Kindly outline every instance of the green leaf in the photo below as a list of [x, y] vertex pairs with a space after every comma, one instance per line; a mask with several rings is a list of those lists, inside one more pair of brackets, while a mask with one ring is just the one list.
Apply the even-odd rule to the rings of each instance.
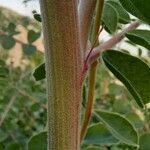
[[28, 41], [30, 44], [37, 40], [40, 36], [40, 32], [36, 32], [33, 30], [29, 30], [28, 33]]
[[[121, 147], [118, 146], [111, 146], [111, 150], [124, 150]], [[129, 149], [125, 149], [125, 150], [129, 150]], [[130, 149], [130, 150], [133, 150], [133, 149]], [[134, 149], [135, 150], [135, 149]]]
[[0, 77], [8, 77], [9, 71], [6, 67], [0, 67]]
[[6, 29], [6, 31], [7, 31], [9, 36], [11, 36], [21, 33], [18, 31], [16, 31], [16, 24], [15, 24], [12, 22], [11, 21]]
[[138, 150], [149, 150], [150, 148], [150, 133], [146, 133], [144, 134], [140, 137], [139, 143], [140, 147], [140, 149]]
[[121, 142], [126, 144], [129, 145], [138, 147], [138, 135], [136, 131], [130, 122], [124, 117], [116, 113], [109, 112], [103, 111], [96, 111], [95, 116], [96, 114], [96, 117], [100, 120], [106, 125], [108, 129], [115, 137], [116, 138]]
[[33, 15], [35, 19], [36, 20], [39, 22], [42, 22], [41, 15], [36, 13]]
[[103, 22], [106, 27], [110, 33], [114, 33], [115, 32], [117, 28], [118, 18], [118, 14], [114, 7], [108, 3], [106, 2], [104, 6], [103, 14], [102, 19]]
[[16, 42], [13, 37], [7, 35], [3, 35], [2, 37], [1, 35], [1, 44], [4, 49], [10, 49], [14, 47]]
[[[104, 150], [101, 148], [97, 146], [91, 146], [86, 148], [86, 149], [83, 149], [83, 150]], [[81, 149], [82, 150], [82, 149]]]
[[33, 104], [32, 104], [30, 108], [30, 110], [35, 111], [39, 111], [41, 108], [41, 106], [37, 103]]
[[34, 54], [36, 50], [36, 47], [34, 45], [28, 44], [22, 44], [22, 47], [25, 54], [30, 55]]
[[1, 59], [0, 60], [0, 66], [5, 66], [5, 61]]
[[89, 127], [83, 143], [85, 144], [89, 144], [104, 145], [108, 145], [115, 144], [119, 142], [110, 132], [105, 126], [106, 125], [104, 125], [100, 123], [96, 124], [95, 124]]
[[8, 134], [1, 129], [0, 130], [0, 142], [3, 142], [5, 139], [6, 141], [6, 139], [8, 136]]
[[28, 150], [47, 150], [47, 132], [42, 132], [36, 135], [31, 138], [28, 144]]
[[4, 150], [5, 147], [4, 147], [3, 143], [0, 143], [0, 150]]
[[115, 8], [118, 13], [119, 17], [119, 21], [122, 23], [129, 23], [130, 21], [130, 17], [126, 10], [124, 9], [118, 1], [110, 0], [106, 2], [109, 4], [110, 4]]
[[[131, 106], [129, 102], [130, 101], [124, 101], [124, 99], [122, 100], [123, 99], [119, 100], [115, 100], [112, 107], [113, 111], [114, 111], [121, 114], [125, 114], [131, 111]], [[118, 88], [118, 90], [119, 90], [119, 89]], [[118, 106], [119, 106], [119, 107], [118, 108]]]
[[141, 116], [136, 114], [137, 113], [132, 112], [130, 113], [125, 114], [125, 117], [133, 124], [135, 128], [142, 128], [144, 124], [144, 123], [139, 116]]
[[12, 143], [8, 145], [5, 150], [23, 150], [19, 144], [17, 143]]
[[37, 82], [38, 81], [44, 79], [45, 79], [46, 75], [45, 67], [45, 63], [44, 63], [40, 65], [35, 69], [35, 70], [33, 74], [33, 75]]
[[111, 50], [107, 50], [109, 51], [105, 51], [102, 55], [102, 57], [106, 65], [113, 74], [123, 83], [132, 95], [136, 101], [139, 106], [143, 108], [146, 103], [150, 102], [150, 79], [149, 81], [150, 74], [150, 70], [149, 66], [139, 59], [130, 55], [117, 51]]
[[8, 26], [8, 31], [10, 32], [14, 32], [16, 28], [16, 25], [14, 23], [10, 22]]
[[[9, 83], [7, 78], [1, 77], [0, 78], [0, 91], [1, 89], [5, 90], [4, 87], [8, 86]], [[1, 137], [0, 140], [1, 142]]]
[[143, 21], [148, 23], [149, 25], [150, 23], [150, 16], [149, 18], [150, 7], [149, 3], [150, 1], [148, 0], [119, 0], [124, 8], [133, 15], [141, 20], [143, 20]]
[[0, 78], [0, 87], [2, 87], [2, 88], [7, 86], [9, 84], [7, 78], [1, 77]]
[[150, 49], [150, 31], [148, 30], [141, 30], [137, 29], [139, 30], [134, 30], [126, 34], [126, 36], [128, 39], [136, 44], [140, 45], [148, 49], [149, 51]]

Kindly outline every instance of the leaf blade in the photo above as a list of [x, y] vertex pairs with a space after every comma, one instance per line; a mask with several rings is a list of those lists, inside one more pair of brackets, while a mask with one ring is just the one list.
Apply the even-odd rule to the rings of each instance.
[[106, 2], [104, 6], [102, 20], [106, 27], [110, 33], [114, 33], [116, 31], [118, 22], [118, 14], [114, 7], [110, 4]]
[[106, 145], [117, 144], [119, 142], [109, 131], [105, 126], [106, 125], [100, 124], [102, 123], [98, 123], [93, 125], [92, 125], [88, 128], [87, 133], [83, 142], [85, 143], [83, 144], [91, 144], [102, 145]]
[[138, 147], [138, 136], [137, 132], [130, 122], [124, 117], [116, 113], [109, 112], [103, 111], [97, 111], [99, 110], [95, 111], [95, 113], [96, 117], [102, 121], [107, 127], [108, 129], [114, 136], [115, 137], [122, 142], [128, 145], [129, 145], [133, 146]]
[[4, 49], [8, 50], [14, 47], [16, 43], [16, 42], [12, 36], [6, 35], [2, 35], [1, 37], [1, 41], [0, 39], [1, 44]]
[[[102, 55], [102, 57], [106, 65], [111, 72], [125, 85], [128, 90], [132, 95], [136, 101], [139, 106], [143, 108], [144, 106], [144, 104], [148, 103], [150, 100], [150, 93], [149, 95], [150, 87], [150, 82], [149, 78], [150, 74], [150, 70], [149, 66], [139, 59], [130, 55], [117, 51], [111, 50], [107, 50], [109, 51], [105, 51]], [[139, 69], [140, 67], [140, 71]]]
[[39, 150], [37, 149], [43, 150], [47, 150], [47, 132], [42, 132], [34, 136], [29, 140], [28, 145], [28, 150], [37, 150], [35, 149]]
[[146, 133], [142, 135], [141, 134], [139, 142], [140, 146], [140, 150], [149, 150], [150, 146], [150, 133]]
[[37, 40], [40, 36], [40, 32], [36, 32], [33, 30], [29, 30], [28, 32], [28, 36], [27, 37], [28, 41], [30, 44]]
[[125, 24], [130, 22], [130, 17], [128, 13], [127, 12], [118, 1], [110, 0], [106, 2], [110, 4], [116, 9], [117, 13], [118, 11], [119, 18], [119, 22]]
[[45, 63], [43, 63], [37, 67], [34, 72], [33, 75], [36, 81], [38, 81], [44, 79], [45, 79], [46, 75], [45, 67]]
[[144, 47], [148, 49], [149, 51], [150, 49], [150, 31], [148, 30], [141, 30], [137, 29], [139, 30], [134, 30], [126, 34], [126, 37], [131, 41], [134, 43]]
[[26, 55], [30, 55], [34, 54], [36, 50], [36, 46], [35, 46], [31, 44], [22, 44], [23, 51]]
[[143, 21], [148, 23], [149, 25], [150, 23], [150, 16], [149, 18], [150, 6], [147, 4], [149, 4], [149, 0], [119, 0], [123, 7], [129, 12], [133, 15], [141, 20], [143, 20]]

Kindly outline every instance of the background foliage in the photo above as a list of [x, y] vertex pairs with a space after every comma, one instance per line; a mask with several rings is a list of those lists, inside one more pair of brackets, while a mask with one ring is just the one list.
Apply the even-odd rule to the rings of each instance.
[[[43, 55], [38, 51], [36, 46], [31, 44], [40, 37], [40, 31], [41, 29], [37, 22], [29, 18], [18, 15], [18, 14], [4, 8], [0, 8], [1, 12], [0, 17], [1, 22], [0, 29], [1, 34], [0, 35], [0, 88], [0, 150], [4, 149], [13, 150], [17, 150], [25, 148], [30, 137], [35, 134], [39, 132], [44, 130], [46, 125], [46, 103], [45, 80], [36, 83], [32, 75], [34, 68], [43, 61]], [[21, 38], [19, 43], [15, 39], [14, 35], [19, 34], [18, 30], [18, 26], [23, 26], [22, 28], [26, 29], [27, 35], [25, 38], [27, 42], [26, 44]], [[17, 66], [15, 65], [19, 55], [21, 55]], [[10, 53], [16, 53], [12, 59]], [[19, 48], [14, 45], [20, 44]], [[24, 53], [19, 54], [21, 50]], [[17, 47], [17, 51], [13, 50]]]

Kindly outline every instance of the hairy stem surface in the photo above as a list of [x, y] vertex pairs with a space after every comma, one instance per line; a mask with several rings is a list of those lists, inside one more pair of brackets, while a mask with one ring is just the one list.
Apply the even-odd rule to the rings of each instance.
[[41, 7], [43, 23], [44, 37], [45, 46], [46, 52], [45, 56], [46, 62], [47, 91], [48, 95], [48, 116], [47, 114], [48, 120], [48, 150], [79, 150], [80, 141], [79, 134], [80, 116], [79, 118], [81, 91], [81, 86], [80, 82], [81, 78], [81, 65], [82, 63], [81, 58], [81, 54], [79, 46], [78, 26], [77, 17], [77, 0], [57, 0], [59, 1], [51, 0], [41, 0]]

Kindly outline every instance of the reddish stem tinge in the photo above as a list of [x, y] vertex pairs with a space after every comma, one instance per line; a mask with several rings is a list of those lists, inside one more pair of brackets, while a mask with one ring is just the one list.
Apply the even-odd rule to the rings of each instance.
[[86, 66], [88, 66], [94, 62], [96, 60], [97, 60], [101, 53], [104, 51], [112, 48], [122, 40], [127, 32], [131, 31], [137, 28], [140, 24], [140, 22], [135, 22], [131, 24], [121, 32], [119, 33], [118, 33], [112, 37], [112, 38], [105, 42], [100, 45], [99, 45], [93, 49], [92, 50], [90, 54], [89, 56], [88, 54], [88, 60], [86, 57], [87, 62], [86, 60]]

